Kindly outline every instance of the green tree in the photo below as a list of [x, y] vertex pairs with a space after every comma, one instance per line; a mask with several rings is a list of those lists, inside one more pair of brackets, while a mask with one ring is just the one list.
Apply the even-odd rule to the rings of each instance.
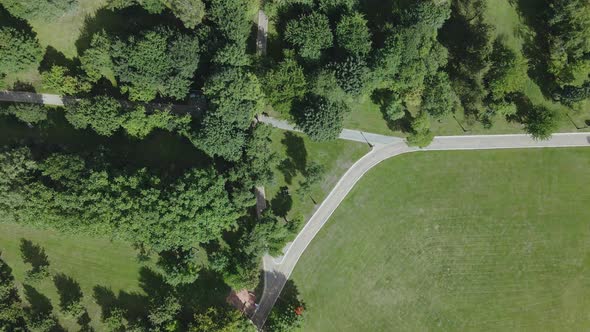
[[205, 84], [203, 91], [204, 95], [209, 99], [211, 107], [205, 116], [196, 144], [204, 151], [213, 156], [220, 156], [228, 160], [238, 160], [245, 143], [245, 133], [251, 125], [254, 116], [262, 110], [263, 104], [263, 95], [257, 76], [241, 68], [225, 68], [211, 77]]
[[238, 67], [247, 66], [251, 64], [251, 58], [246, 54], [245, 45], [242, 45], [234, 43], [230, 43], [225, 46], [217, 51], [212, 60], [213, 62], [221, 65], [234, 66]]
[[14, 116], [21, 121], [31, 125], [40, 123], [46, 120], [48, 111], [45, 107], [41, 105], [21, 103], [11, 104], [6, 107], [0, 107], [0, 114], [9, 114]]
[[[347, 12], [353, 9], [353, 8], [358, 2], [358, 0], [318, 0], [317, 2], [320, 10], [328, 13], [339, 12], [337, 11]], [[305, 1], [300, 1], [303, 2]]]
[[43, 57], [43, 51], [37, 39], [30, 34], [7, 26], [0, 27], [0, 77], [6, 74], [15, 73], [35, 67], [40, 63]]
[[430, 121], [429, 116], [426, 111], [421, 111], [416, 118], [412, 121], [411, 126], [412, 130], [411, 134], [407, 137], [408, 144], [420, 147], [428, 146], [431, 142], [434, 136], [430, 129]]
[[11, 268], [0, 258], [0, 331], [27, 331], [25, 319], [25, 314], [23, 308], [23, 304], [19, 296], [15, 283]]
[[422, 109], [424, 110], [434, 117], [441, 117], [450, 113], [453, 111], [458, 102], [458, 99], [452, 87], [447, 73], [443, 72], [438, 72], [433, 76], [429, 77], [426, 81], [426, 88], [423, 96]]
[[174, 14], [177, 17], [182, 21], [185, 27], [191, 29], [196, 27], [202, 21], [205, 14], [205, 7], [204, 3], [200, 0], [163, 0], [166, 5]]
[[288, 53], [284, 60], [267, 73], [264, 85], [267, 97], [274, 109], [285, 115], [289, 115], [293, 101], [301, 98], [307, 93], [307, 84], [305, 75], [303, 69], [291, 55]]
[[371, 34], [367, 25], [367, 21], [363, 15], [357, 11], [353, 13], [342, 17], [336, 28], [336, 38], [338, 45], [351, 55], [358, 57], [363, 57], [369, 54], [372, 47]]
[[567, 84], [571, 85], [580, 86], [585, 82], [589, 80], [590, 70], [590, 2], [582, 0], [555, 0], [550, 2], [548, 38], [549, 42], [549, 72], [554, 75], [557, 83], [562, 86]]
[[61, 95], [73, 95], [82, 92], [86, 92], [90, 91], [91, 87], [89, 83], [79, 79], [76, 77], [68, 75], [68, 69], [62, 66], [53, 65], [49, 71], [43, 72], [41, 74], [42, 83], [44, 87], [50, 91], [54, 91]]
[[184, 117], [174, 115], [168, 110], [163, 110], [155, 109], [148, 115], [144, 106], [138, 106], [132, 111], [125, 113], [124, 118], [121, 125], [129, 135], [141, 139], [147, 137], [154, 129], [162, 129], [172, 131], [181, 128], [183, 123], [191, 121], [190, 115], [182, 116]]
[[201, 47], [197, 37], [181, 34], [167, 28], [159, 27], [152, 30], [143, 32], [140, 36], [131, 36], [126, 42], [120, 41], [115, 42], [112, 49], [112, 56], [114, 64], [114, 71], [120, 82], [122, 91], [129, 93], [129, 98], [134, 101], [152, 101], [158, 94], [164, 97], [171, 97], [178, 100], [185, 98], [188, 93], [193, 74], [198, 67]]
[[211, 0], [208, 13], [212, 22], [214, 23], [216, 28], [220, 31], [227, 40], [235, 42], [239, 44], [243, 44], [249, 36], [252, 23], [248, 15], [248, 4], [247, 0]]
[[118, 101], [113, 98], [106, 96], [99, 96], [89, 99], [82, 99], [67, 103], [65, 109], [65, 116], [69, 123], [78, 129], [84, 129], [89, 126], [100, 135], [110, 136], [122, 126], [124, 118], [121, 112], [122, 107]]
[[91, 39], [90, 48], [86, 49], [80, 57], [81, 67], [86, 73], [90, 81], [94, 82], [98, 81], [101, 77], [109, 77], [114, 76], [113, 70], [114, 66], [110, 53], [112, 44], [110, 39], [103, 30], [94, 34]]
[[178, 300], [175, 296], [169, 295], [164, 298], [153, 298], [150, 305], [148, 317], [152, 325], [156, 330], [165, 331], [178, 331], [178, 320], [177, 316], [181, 310], [181, 306]]
[[354, 57], [347, 57], [344, 61], [333, 64], [333, 67], [338, 84], [342, 89], [344, 91], [352, 95], [359, 95], [367, 83], [370, 72], [366, 63], [362, 58]]
[[157, 261], [157, 265], [162, 275], [168, 284], [175, 286], [183, 284], [189, 284], [193, 282], [198, 278], [198, 274], [201, 268], [204, 264], [199, 258], [199, 250], [196, 248], [192, 248], [185, 250], [177, 249], [161, 252]]
[[315, 98], [310, 98], [308, 101], [298, 125], [313, 141], [327, 141], [337, 139], [343, 128], [343, 119], [344, 115], [347, 111], [346, 105], [342, 103], [332, 101], [322, 97]]
[[196, 313], [189, 327], [189, 332], [253, 332], [257, 330], [254, 327], [247, 319], [247, 318], [238, 311], [227, 307], [210, 307], [204, 312], [200, 312]]
[[525, 131], [531, 135], [535, 140], [545, 140], [550, 138], [553, 132], [557, 130], [560, 118], [559, 112], [553, 109], [546, 108], [542, 106], [533, 106], [525, 115], [523, 120]]
[[63, 15], [75, 9], [78, 5], [78, 0], [38, 0], [32, 1], [10, 0], [2, 0], [1, 3], [12, 15], [28, 20], [32, 20], [41, 19], [47, 21]]
[[329, 25], [328, 16], [315, 12], [287, 22], [285, 33], [285, 39], [299, 49], [299, 53], [303, 58], [311, 60], [316, 60], [320, 58], [322, 50], [332, 47], [333, 43], [333, 35]]
[[494, 45], [494, 51], [492, 55], [494, 62], [486, 78], [490, 93], [493, 100], [500, 100], [509, 94], [524, 90], [525, 83], [528, 79], [528, 67], [526, 59], [504, 45], [498, 40]]

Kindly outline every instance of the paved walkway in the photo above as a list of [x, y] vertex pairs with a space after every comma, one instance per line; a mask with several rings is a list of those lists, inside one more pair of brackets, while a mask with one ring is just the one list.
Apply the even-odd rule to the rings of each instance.
[[258, 15], [258, 25], [256, 45], [257, 47], [257, 53], [262, 56], [265, 56], [267, 52], [268, 28], [269, 20], [265, 13], [261, 10], [259, 10]]
[[[18, 91], [0, 91], [0, 101], [12, 102], [31, 103], [55, 106], [64, 106], [64, 102], [77, 99], [73, 97], [62, 96], [54, 94], [35, 93]], [[194, 115], [199, 115], [203, 108], [202, 106], [196, 105], [167, 104], [159, 103], [152, 103], [130, 102], [125, 100], [121, 100], [120, 103], [128, 106], [139, 105], [143, 105], [147, 108], [167, 109], [168, 108], [175, 112], [178, 112], [183, 114], [188, 113]]]
[[[341, 139], [365, 143], [367, 143], [373, 146], [378, 145], [384, 145], [404, 142], [403, 138], [370, 133], [366, 133], [361, 131], [348, 129], [344, 129], [338, 137]], [[291, 131], [302, 132], [291, 124], [286, 121], [261, 115], [257, 117], [259, 121], [280, 129]]]
[[258, 308], [252, 318], [253, 323], [259, 328], [263, 326], [281, 291], [299, 259], [307, 247], [354, 186], [364, 174], [384, 160], [406, 153], [420, 151], [447, 150], [469, 150], [492, 149], [556, 147], [590, 147], [590, 133], [567, 133], [563, 134], [554, 134], [548, 141], [535, 141], [527, 135], [492, 135], [470, 136], [449, 136], [435, 137], [432, 143], [429, 147], [422, 149], [407, 146], [403, 141], [384, 145], [377, 145], [367, 154], [359, 160], [346, 172], [300, 232], [283, 257], [275, 258], [266, 255], [263, 259], [265, 286]]

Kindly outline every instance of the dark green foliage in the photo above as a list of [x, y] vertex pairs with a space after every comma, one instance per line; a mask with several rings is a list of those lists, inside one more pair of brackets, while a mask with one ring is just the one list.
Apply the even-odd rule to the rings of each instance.
[[[480, 114], [485, 112], [484, 101], [489, 93], [485, 84], [484, 79], [492, 64], [493, 40], [494, 30], [492, 26], [486, 23], [483, 16], [488, 2], [484, 0], [454, 0], [453, 5], [453, 11], [452, 16], [443, 30], [443, 38], [450, 52], [449, 73], [454, 88], [466, 113], [471, 114]], [[461, 34], [461, 38], [456, 37]]]
[[82, 92], [89, 92], [92, 86], [87, 82], [74, 76], [70, 76], [66, 67], [53, 65], [50, 70], [42, 73], [42, 83], [44, 88], [57, 93], [60, 95], [73, 95]]
[[92, 82], [96, 82], [102, 77], [108, 76], [112, 71], [113, 73], [114, 65], [110, 55], [111, 47], [111, 41], [104, 31], [100, 31], [94, 34], [91, 39], [90, 48], [84, 51], [80, 58], [82, 68], [86, 73], [88, 77]]
[[198, 139], [195, 143], [204, 151], [213, 156], [220, 156], [228, 160], [237, 160], [240, 156], [245, 143], [245, 131], [249, 128], [255, 114], [259, 113], [262, 108], [262, 93], [258, 80], [255, 75], [241, 68], [226, 68], [211, 77], [206, 83], [203, 89], [204, 94], [209, 100], [211, 106], [206, 115]]
[[358, 0], [317, 0], [318, 6], [319, 9], [327, 13], [332, 13], [336, 11], [348, 12], [348, 11], [352, 10], [354, 6], [358, 3]]
[[190, 325], [188, 331], [193, 332], [252, 332], [256, 331], [255, 327], [249, 322], [247, 318], [238, 311], [227, 307], [210, 307], [204, 312], [195, 314], [193, 320]]
[[18, 103], [0, 107], [0, 114], [9, 114], [14, 116], [21, 121], [30, 124], [37, 124], [46, 120], [48, 111], [44, 106], [34, 104], [30, 104]]
[[199, 259], [199, 254], [198, 249], [194, 248], [186, 250], [181, 250], [179, 249], [162, 252], [159, 254], [159, 258], [157, 264], [163, 277], [164, 277], [167, 283], [173, 286], [177, 286], [183, 284], [188, 284], [193, 282], [197, 279], [199, 271], [204, 264]]
[[15, 73], [35, 67], [39, 64], [43, 56], [43, 51], [37, 39], [30, 34], [8, 26], [0, 27], [0, 79], [4, 74]]
[[435, 117], [441, 117], [452, 112], [457, 104], [458, 100], [449, 80], [447, 73], [443, 72], [438, 72], [433, 76], [429, 77], [426, 81], [426, 86], [423, 97], [422, 105], [422, 109]]
[[11, 269], [0, 257], [0, 331], [13, 331], [17, 332], [22, 331], [27, 331], [25, 320], [25, 314], [23, 308], [23, 304], [19, 296], [14, 280]]
[[565, 86], [563, 90], [559, 95], [560, 99], [565, 103], [571, 105], [572, 103], [581, 101], [590, 98], [590, 82], [589, 82], [580, 87], [569, 86]]
[[0, 3], [14, 16], [28, 20], [35, 19], [35, 20], [39, 19], [48, 21], [55, 18], [66, 14], [76, 8], [78, 4], [78, 0], [5, 0], [1, 0]]
[[426, 112], [422, 111], [418, 115], [411, 123], [412, 131], [407, 140], [408, 144], [420, 147], [424, 147], [429, 145], [432, 140], [434, 136], [430, 129], [430, 121], [429, 116]]
[[205, 15], [205, 7], [204, 3], [200, 0], [164, 0], [164, 2], [169, 9], [182, 21], [185, 27], [190, 28], [195, 28], [202, 20]]
[[391, 97], [387, 102], [385, 112], [386, 116], [389, 121], [395, 121], [400, 119], [404, 117], [406, 109], [400, 97], [397, 93], [393, 93]]
[[339, 86], [347, 93], [353, 95], [359, 95], [367, 83], [369, 74], [369, 69], [366, 63], [363, 59], [356, 57], [347, 57], [344, 61], [333, 64], [332, 68], [334, 69], [335, 75]]
[[307, 84], [305, 75], [303, 69], [292, 56], [289, 55], [266, 75], [265, 83], [263, 86], [265, 89], [267, 98], [274, 109], [285, 115], [289, 115], [293, 101], [301, 98], [307, 93]]
[[321, 56], [322, 50], [332, 47], [333, 43], [333, 35], [329, 23], [328, 16], [316, 12], [302, 16], [300, 18], [288, 21], [285, 32], [285, 39], [293, 45], [297, 47], [300, 56], [309, 60], [318, 60]]
[[508, 95], [522, 90], [528, 78], [528, 68], [526, 60], [520, 55], [503, 45], [499, 40], [494, 43], [494, 50], [492, 54], [492, 58], [494, 62], [486, 78], [486, 82], [493, 100], [500, 100]]
[[178, 100], [185, 98], [188, 93], [194, 71], [198, 68], [201, 47], [197, 37], [181, 34], [167, 28], [160, 27], [144, 32], [139, 36], [132, 36], [126, 41], [119, 40], [114, 43], [111, 51], [114, 64], [114, 72], [121, 84], [122, 92], [129, 92], [129, 99], [136, 101], [151, 101], [158, 95], [165, 97], [171, 97]]
[[110, 136], [121, 127], [124, 119], [121, 112], [122, 108], [119, 102], [113, 98], [106, 96], [98, 96], [91, 99], [82, 99], [68, 103], [65, 109], [65, 117], [76, 129], [85, 129], [89, 126], [99, 134], [106, 136]]
[[210, 19], [227, 40], [241, 44], [245, 42], [248, 37], [252, 23], [247, 15], [248, 11], [248, 4], [247, 0], [211, 0], [208, 12]]
[[337, 139], [343, 128], [343, 119], [344, 115], [347, 111], [346, 105], [342, 103], [332, 101], [322, 97], [315, 98], [310, 98], [307, 102], [307, 106], [304, 108], [302, 116], [297, 125], [314, 141], [327, 141]]
[[336, 28], [336, 39], [339, 46], [351, 55], [362, 57], [368, 55], [372, 48], [371, 34], [367, 25], [367, 21], [363, 15], [357, 11], [353, 13], [342, 17]]
[[215, 63], [220, 65], [241, 67], [242, 66], [247, 66], [251, 64], [251, 59], [245, 52], [245, 47], [238, 44], [231, 43], [218, 50], [212, 60]]
[[270, 253], [272, 255], [280, 254], [292, 232], [288, 225], [285, 221], [281, 221], [267, 212], [258, 222], [248, 234], [240, 239], [240, 246], [242, 253], [250, 257], [260, 258], [260, 255], [266, 252]]
[[531, 135], [535, 140], [545, 140], [550, 138], [552, 133], [556, 131], [560, 117], [560, 113], [555, 110], [539, 106], [534, 106], [525, 113], [523, 121], [525, 131]]
[[549, 19], [549, 46], [550, 50], [549, 67], [550, 73], [553, 74], [558, 84], [563, 85], [567, 84], [579, 86], [589, 79], [590, 71], [590, 2], [583, 0], [555, 0], [550, 2]]
[[[149, 174], [143, 169], [125, 173], [111, 171], [107, 163], [99, 163], [104, 169], [89, 168], [81, 159], [68, 155], [55, 154], [36, 166], [30, 160], [27, 150], [10, 150], [0, 154], [1, 167], [1, 193], [0, 210], [8, 217], [17, 217], [21, 222], [57, 228], [66, 231], [94, 234], [111, 234], [157, 252], [179, 248], [189, 249], [220, 237], [222, 232], [230, 228], [241, 214], [233, 206], [225, 187], [225, 180], [212, 170], [189, 170], [181, 177], [168, 185], [162, 185], [159, 178]], [[37, 167], [40, 172], [34, 172]]]
[[175, 331], [179, 328], [178, 323], [177, 316], [181, 308], [181, 306], [176, 297], [170, 295], [162, 299], [157, 298], [152, 299], [152, 303], [150, 305], [148, 318], [153, 328], [158, 331]]

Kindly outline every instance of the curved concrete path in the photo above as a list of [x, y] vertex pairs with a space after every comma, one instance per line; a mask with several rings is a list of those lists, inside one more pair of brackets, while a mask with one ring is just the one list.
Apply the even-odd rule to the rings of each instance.
[[429, 147], [421, 149], [407, 146], [403, 141], [384, 145], [377, 145], [367, 154], [359, 160], [346, 172], [309, 220], [293, 242], [288, 246], [283, 257], [276, 258], [266, 255], [263, 259], [263, 264], [265, 283], [262, 297], [257, 309], [251, 319], [258, 328], [262, 328], [285, 284], [299, 259], [307, 247], [354, 186], [364, 174], [384, 160], [406, 153], [418, 151], [460, 150], [502, 149], [525, 148], [561, 147], [590, 147], [590, 133], [566, 133], [564, 134], [555, 134], [549, 139], [545, 141], [537, 141], [526, 135], [489, 135], [467, 136], [440, 136], [435, 138]]

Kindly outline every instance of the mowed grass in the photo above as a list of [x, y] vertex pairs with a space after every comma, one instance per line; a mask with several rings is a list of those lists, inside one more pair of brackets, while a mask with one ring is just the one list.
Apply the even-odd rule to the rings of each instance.
[[29, 240], [44, 248], [50, 263], [49, 270], [51, 274], [63, 273], [78, 282], [84, 295], [82, 303], [88, 311], [91, 321], [91, 325], [98, 331], [106, 330], [101, 321], [101, 310], [93, 296], [95, 286], [101, 286], [109, 288], [117, 295], [121, 292], [143, 294], [139, 284], [141, 266], [136, 258], [136, 252], [130, 245], [116, 241], [111, 241], [107, 238], [85, 236], [81, 235], [66, 235], [48, 230], [39, 230], [7, 222], [0, 222], [0, 249], [2, 257], [11, 268], [22, 292], [24, 284], [29, 285], [50, 299], [55, 313], [64, 327], [71, 331], [80, 329], [74, 319], [67, 317], [60, 312], [58, 292], [51, 279], [47, 278], [39, 282], [25, 282], [25, 272], [31, 266], [23, 263], [19, 247], [21, 239]]
[[295, 269], [293, 278], [307, 307], [302, 331], [580, 331], [590, 327], [590, 228], [588, 224], [590, 217], [590, 149], [549, 149], [412, 153], [391, 159], [369, 172], [357, 185], [309, 247]]

